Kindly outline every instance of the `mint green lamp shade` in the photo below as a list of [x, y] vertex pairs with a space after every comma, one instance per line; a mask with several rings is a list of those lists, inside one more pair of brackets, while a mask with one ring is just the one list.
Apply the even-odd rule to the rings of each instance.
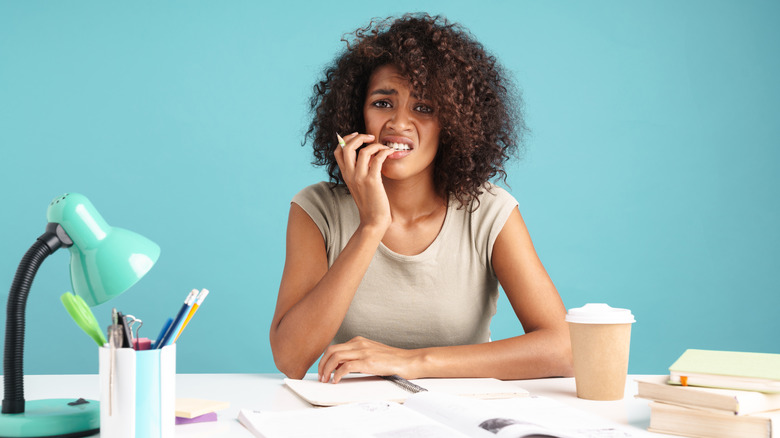
[[48, 208], [47, 217], [49, 223], [59, 223], [74, 243], [69, 248], [71, 255], [70, 267], [72, 287], [75, 293], [81, 296], [90, 307], [103, 303], [119, 295], [128, 289], [149, 271], [160, 256], [160, 247], [150, 240], [136, 233], [109, 225], [85, 196], [72, 193], [54, 199]]

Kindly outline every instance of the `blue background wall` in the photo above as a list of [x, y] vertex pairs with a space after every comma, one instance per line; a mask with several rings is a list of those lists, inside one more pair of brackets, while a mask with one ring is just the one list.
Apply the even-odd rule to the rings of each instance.
[[[255, 1], [77, 2], [4, 1], [0, 2], [0, 180], [3, 188], [0, 236], [0, 298], [4, 304], [19, 259], [44, 228], [48, 201], [67, 191], [85, 193], [111, 224], [141, 232], [161, 245], [162, 256], [149, 275], [122, 297], [94, 309], [104, 327], [114, 306], [147, 322], [141, 333], [152, 338], [191, 288], [208, 288], [213, 292], [178, 344], [178, 372], [275, 372], [267, 336], [283, 263], [285, 224], [291, 196], [306, 185], [324, 179], [324, 171], [310, 167], [310, 149], [299, 146], [307, 124], [307, 98], [322, 68], [342, 46], [341, 35], [378, 17], [419, 10], [441, 13], [469, 28], [507, 67], [523, 90], [530, 134], [525, 159], [511, 164], [509, 182], [544, 262], [568, 308], [601, 301], [635, 312], [630, 373], [662, 373], [686, 347], [780, 353], [778, 261], [780, 210], [780, 112], [780, 5], [771, 1], [594, 1], [487, 1], [397, 1], [385, 6], [366, 1], [263, 4]], [[25, 372], [29, 373], [97, 373], [96, 347], [69, 319], [58, 298], [69, 286], [66, 250], [54, 254], [40, 270], [29, 298]], [[494, 339], [517, 334], [521, 326], [504, 300], [493, 325]]]

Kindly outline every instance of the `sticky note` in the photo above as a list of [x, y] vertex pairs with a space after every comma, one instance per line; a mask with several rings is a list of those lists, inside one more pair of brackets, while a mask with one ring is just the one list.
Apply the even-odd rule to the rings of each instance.
[[189, 418], [181, 417], [177, 416], [175, 422], [176, 425], [185, 424], [197, 423], [202, 422], [210, 422], [217, 421], [217, 416], [216, 412], [210, 412], [193, 418]]
[[230, 406], [229, 402], [189, 398], [177, 398], [176, 401], [175, 415], [178, 417], [189, 418], [194, 418], [209, 413], [228, 408]]

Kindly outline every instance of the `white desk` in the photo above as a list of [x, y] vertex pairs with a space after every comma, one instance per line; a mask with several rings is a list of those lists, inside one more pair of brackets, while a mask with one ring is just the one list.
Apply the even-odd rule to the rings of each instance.
[[[183, 425], [176, 426], [176, 438], [249, 437], [253, 436], [236, 420], [239, 409], [246, 408], [256, 410], [286, 410], [303, 408], [311, 406], [284, 387], [281, 374], [178, 374], [176, 392], [177, 397], [210, 399], [230, 402], [231, 408], [218, 412], [218, 422]], [[548, 397], [576, 408], [630, 427], [635, 436], [662, 437], [668, 435], [652, 434], [646, 431], [649, 421], [650, 412], [647, 400], [635, 399], [636, 389], [635, 376], [628, 376], [624, 400], [617, 401], [589, 401], [576, 398], [574, 378], [562, 378], [527, 380], [522, 382], [522, 386], [533, 394]], [[52, 398], [76, 398], [99, 399], [99, 384], [97, 375], [25, 375], [25, 398], [29, 400]]]

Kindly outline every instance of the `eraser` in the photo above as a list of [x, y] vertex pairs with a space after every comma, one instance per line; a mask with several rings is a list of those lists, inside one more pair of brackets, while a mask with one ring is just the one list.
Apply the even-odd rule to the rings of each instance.
[[143, 351], [144, 350], [150, 350], [151, 348], [151, 340], [148, 338], [140, 338], [132, 340], [134, 344], [133, 346], [135, 350]]
[[206, 414], [205, 414], [192, 418], [176, 417], [175, 425], [186, 424], [196, 423], [203, 422], [210, 422], [217, 421], [217, 412], [211, 412]]

